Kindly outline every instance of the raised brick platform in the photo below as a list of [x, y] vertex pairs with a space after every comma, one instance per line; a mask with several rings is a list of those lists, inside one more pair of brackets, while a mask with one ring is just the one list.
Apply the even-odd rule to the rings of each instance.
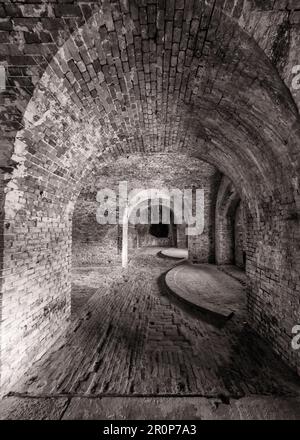
[[181, 299], [186, 302], [202, 310], [213, 313], [225, 318], [229, 318], [234, 313], [241, 310], [245, 302], [245, 293], [239, 283], [227, 275], [221, 274], [216, 267], [208, 264], [198, 265], [194, 265], [187, 263], [174, 268], [167, 273], [165, 278], [168, 289]]
[[184, 259], [188, 258], [188, 249], [176, 248], [169, 248], [165, 249], [162, 249], [160, 253], [161, 254], [165, 257], [176, 259]]

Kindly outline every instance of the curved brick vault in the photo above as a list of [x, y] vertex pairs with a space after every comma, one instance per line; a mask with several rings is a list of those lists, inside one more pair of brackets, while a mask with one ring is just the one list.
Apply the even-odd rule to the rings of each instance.
[[[297, 15], [293, 1], [286, 1], [283, 9], [278, 2], [240, 1], [121, 1], [65, 4], [43, 2], [30, 5], [9, 2], [1, 7], [1, 59], [8, 71], [8, 89], [2, 94], [1, 163], [3, 189], [2, 320], [1, 372], [3, 385], [15, 379], [30, 362], [43, 354], [67, 326], [70, 308], [71, 224], [74, 205], [81, 188], [96, 177], [100, 166], [123, 155], [166, 152], [172, 155], [183, 153], [211, 163], [230, 179], [250, 210], [247, 270], [249, 277], [249, 318], [255, 328], [269, 338], [275, 349], [296, 368], [299, 362], [298, 356], [287, 349], [291, 327], [299, 315], [299, 226], [297, 222], [299, 208], [300, 130], [298, 99], [289, 88], [291, 83], [288, 67], [295, 57], [291, 44], [297, 42]], [[267, 15], [270, 19], [269, 26], [263, 24]], [[282, 301], [282, 295], [289, 297], [289, 301]]]

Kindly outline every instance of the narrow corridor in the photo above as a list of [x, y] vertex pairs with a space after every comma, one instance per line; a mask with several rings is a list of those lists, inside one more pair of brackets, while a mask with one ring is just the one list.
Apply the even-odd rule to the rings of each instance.
[[[300, 20], [300, 0], [79, 0], [7, 0], [0, 2], [0, 216], [0, 419], [68, 418], [149, 419], [207, 419], [300, 418]], [[184, 253], [185, 267], [177, 267], [178, 262], [167, 254], [171, 247], [173, 256]]]

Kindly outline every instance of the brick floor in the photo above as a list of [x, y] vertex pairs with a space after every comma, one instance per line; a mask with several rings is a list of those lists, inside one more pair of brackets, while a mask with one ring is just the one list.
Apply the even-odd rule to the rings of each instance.
[[300, 416], [300, 398], [290, 397], [255, 396], [233, 399], [226, 403], [218, 398], [184, 397], [177, 398], [171, 397], [95, 397], [91, 398], [81, 397], [53, 397], [49, 398], [41, 397], [37, 398], [27, 397], [8, 397], [0, 401], [0, 420], [103, 420], [228, 420], [298, 420]]
[[[201, 396], [211, 398], [220, 397], [224, 400], [252, 395], [299, 396], [299, 379], [270, 351], [268, 346], [250, 331], [245, 321], [245, 312], [242, 304], [238, 314], [221, 326], [197, 312], [182, 307], [165, 294], [158, 280], [161, 274], [174, 265], [174, 260], [157, 258], [153, 250], [151, 255], [145, 251], [132, 257], [128, 271], [124, 272], [118, 268], [81, 268], [74, 270], [74, 304], [73, 321], [68, 338], [56, 346], [54, 351], [40, 360], [19, 384], [13, 388], [11, 392], [32, 396], [93, 396], [164, 395]], [[218, 271], [218, 276], [224, 276], [224, 284], [230, 288], [230, 281], [236, 285], [236, 281], [224, 273]]]

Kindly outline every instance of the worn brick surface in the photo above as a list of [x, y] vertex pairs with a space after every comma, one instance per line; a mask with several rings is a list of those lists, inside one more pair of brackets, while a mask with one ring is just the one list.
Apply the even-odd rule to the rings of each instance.
[[299, 398], [293, 397], [254, 396], [231, 400], [224, 403], [221, 398], [182, 397], [173, 398], [169, 397], [134, 397], [101, 397], [97, 398], [75, 397], [70, 399], [56, 398], [9, 397], [0, 402], [0, 420], [55, 420], [59, 419], [66, 420], [175, 420], [254, 420], [299, 420], [300, 408]]

